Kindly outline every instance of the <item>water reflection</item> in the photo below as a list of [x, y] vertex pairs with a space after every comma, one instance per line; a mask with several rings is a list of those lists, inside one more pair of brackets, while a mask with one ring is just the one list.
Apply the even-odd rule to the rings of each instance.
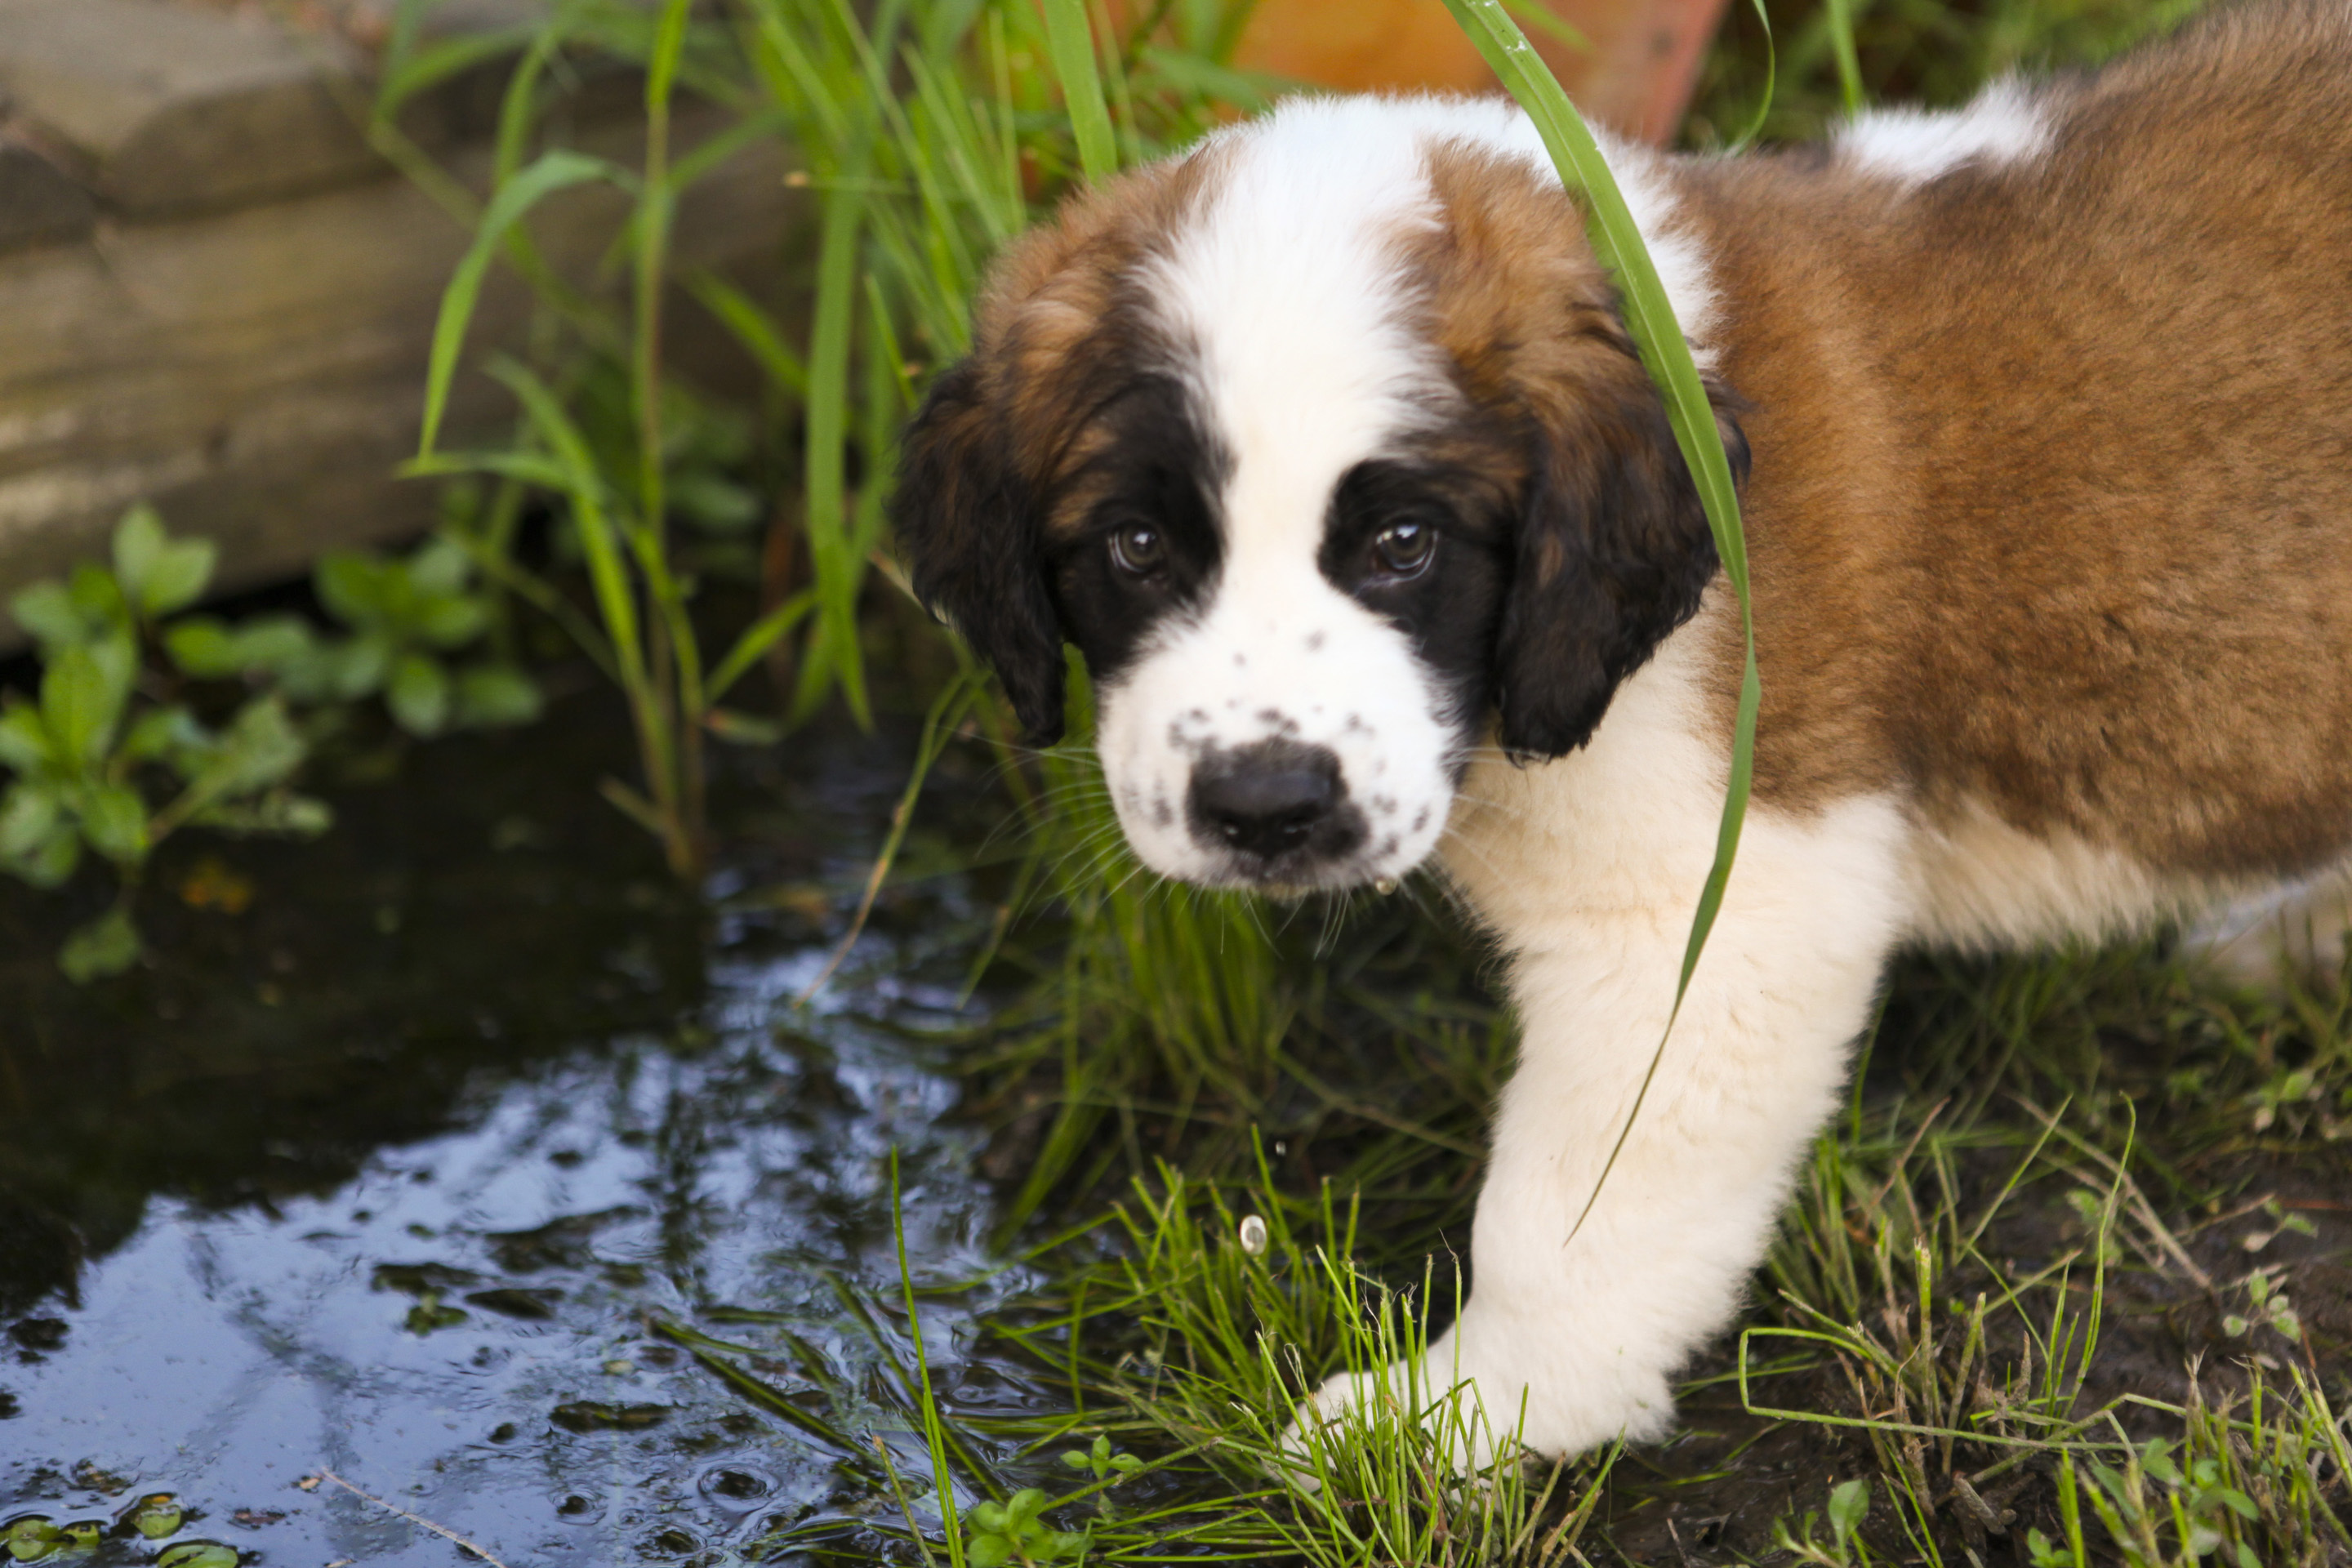
[[[113, 1520], [139, 1496], [171, 1490], [189, 1510], [179, 1538], [220, 1540], [278, 1563], [446, 1563], [449, 1544], [334, 1486], [301, 1487], [321, 1468], [520, 1562], [723, 1561], [785, 1524], [872, 1512], [871, 1455], [843, 1451], [825, 1434], [878, 1435], [913, 1458], [888, 1369], [907, 1358], [887, 1196], [889, 1151], [905, 1163], [907, 1240], [926, 1279], [980, 1275], [989, 1215], [970, 1133], [943, 1121], [956, 1091], [910, 1035], [951, 1005], [960, 955], [923, 960], [911, 936], [978, 926], [953, 881], [933, 883], [884, 911], [854, 983], [813, 1011], [790, 1005], [822, 963], [832, 905], [803, 893], [720, 921], [715, 934], [663, 891], [621, 826], [599, 817], [562, 730], [417, 752], [395, 787], [343, 800], [343, 827], [310, 851], [236, 847], [262, 895], [241, 922], [185, 911], [155, 921], [160, 967], [111, 990], [68, 997], [46, 972], [54, 909], [14, 896], [0, 912], [8, 1026], [0, 1041], [0, 1106], [21, 1135], [0, 1141], [1, 1515]], [[733, 880], [850, 889], [899, 774], [891, 745], [845, 742], [750, 793], [777, 802]], [[744, 1345], [733, 1363], [812, 1421], [755, 1406], [657, 1329], [669, 1320]], [[1019, 1282], [1009, 1275], [977, 1292], [924, 1303], [925, 1342], [935, 1365], [952, 1363], [971, 1314]], [[92, 1562], [143, 1560], [152, 1545], [120, 1528]], [[989, 1374], [992, 1399], [1031, 1402], [1015, 1373]]]

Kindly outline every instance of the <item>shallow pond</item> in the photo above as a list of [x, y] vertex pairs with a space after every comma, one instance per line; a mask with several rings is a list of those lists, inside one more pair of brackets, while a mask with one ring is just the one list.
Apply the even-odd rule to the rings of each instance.
[[[891, 1228], [889, 1150], [903, 1161], [905, 1232], [919, 1281], [984, 1277], [991, 1199], [935, 1045], [992, 911], [960, 875], [909, 879], [814, 1005], [793, 1005], [840, 935], [905, 774], [906, 740], [837, 734], [740, 762], [728, 816], [729, 860], [698, 901], [665, 882], [649, 846], [593, 792], [596, 776], [625, 765], [595, 698], [581, 696], [533, 730], [349, 760], [333, 833], [308, 847], [190, 838], [161, 857], [142, 905], [153, 961], [127, 980], [74, 993], [50, 963], [58, 932], [89, 910], [8, 885], [0, 903], [0, 1523], [31, 1514], [107, 1525], [95, 1563], [150, 1561], [159, 1544], [205, 1539], [269, 1563], [448, 1564], [453, 1544], [319, 1476], [321, 1470], [484, 1546], [506, 1562], [727, 1561], [784, 1525], [895, 1516], [865, 1454], [836, 1449], [824, 1429], [887, 1441], [918, 1476], [929, 1470], [900, 1412], [898, 1369], [913, 1364]], [[964, 1409], [1041, 1405], [1013, 1370], [964, 1363], [958, 1336], [1019, 1277], [1002, 1273], [974, 1289], [927, 1295], [920, 1328]], [[721, 1360], [773, 1391], [764, 1409], [659, 1329], [683, 1323], [748, 1347]]]

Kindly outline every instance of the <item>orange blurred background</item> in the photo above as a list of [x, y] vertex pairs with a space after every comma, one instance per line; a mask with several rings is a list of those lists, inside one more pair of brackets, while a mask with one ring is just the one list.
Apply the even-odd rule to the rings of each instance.
[[[1429, 89], [1475, 92], [1498, 89], [1495, 79], [1440, 0], [1261, 0], [1244, 36], [1235, 63], [1345, 90]], [[1556, 15], [1589, 42], [1580, 49], [1522, 20], [1522, 26], [1585, 116], [1622, 133], [1661, 144], [1672, 138], [1688, 102], [1705, 49], [1720, 18], [1726, 0], [1529, 0]]]

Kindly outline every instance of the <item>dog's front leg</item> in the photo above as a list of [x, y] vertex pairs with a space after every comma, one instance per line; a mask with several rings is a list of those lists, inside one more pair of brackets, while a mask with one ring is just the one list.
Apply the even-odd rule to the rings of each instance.
[[[1892, 806], [1872, 801], [1801, 819], [1754, 814], [1728, 895], [1641, 1110], [1596, 1200], [1593, 1195], [1666, 1025], [1704, 858], [1622, 843], [1585, 860], [1554, 910], [1499, 888], [1488, 914], [1513, 950], [1512, 990], [1524, 1034], [1520, 1067], [1503, 1096], [1472, 1239], [1472, 1291], [1456, 1324], [1432, 1342], [1423, 1368], [1332, 1379], [1301, 1416], [1328, 1415], [1385, 1379], [1393, 1392], [1421, 1405], [1455, 1384], [1475, 1389], [1489, 1430], [1547, 1454], [1572, 1454], [1619, 1436], [1656, 1437], [1673, 1417], [1668, 1379], [1735, 1310], [1747, 1276], [1761, 1258], [1799, 1157], [1837, 1097], [1850, 1044], [1864, 1026], [1885, 957], [1900, 935], [1899, 824]], [[1638, 890], [1676, 886], [1685, 898], [1646, 901]]]

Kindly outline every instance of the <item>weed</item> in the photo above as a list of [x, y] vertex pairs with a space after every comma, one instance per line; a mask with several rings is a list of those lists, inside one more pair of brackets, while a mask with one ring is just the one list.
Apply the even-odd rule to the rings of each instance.
[[[0, 803], [0, 868], [40, 889], [63, 885], [89, 852], [114, 868], [120, 889], [112, 909], [68, 934], [58, 963], [77, 983], [128, 969], [142, 950], [131, 907], [147, 861], [159, 844], [187, 826], [245, 835], [316, 836], [331, 822], [325, 805], [290, 787], [311, 746], [312, 733], [294, 714], [380, 695], [401, 727], [415, 734], [529, 721], [540, 710], [537, 685], [518, 667], [492, 657], [451, 667], [448, 656], [482, 641], [493, 612], [462, 552], [433, 541], [403, 560], [346, 552], [324, 558], [314, 579], [319, 598], [352, 635], [325, 636], [296, 615], [261, 615], [236, 624], [185, 611], [209, 586], [216, 552], [209, 541], [172, 539], [150, 507], [129, 510], [113, 531], [110, 564], [84, 562], [64, 581], [37, 581], [10, 601], [17, 625], [33, 637], [43, 668], [35, 700], [12, 693], [0, 711], [0, 763], [16, 776]], [[200, 700], [205, 683], [240, 683], [252, 693], [212, 724], [199, 715], [218, 706]]]

